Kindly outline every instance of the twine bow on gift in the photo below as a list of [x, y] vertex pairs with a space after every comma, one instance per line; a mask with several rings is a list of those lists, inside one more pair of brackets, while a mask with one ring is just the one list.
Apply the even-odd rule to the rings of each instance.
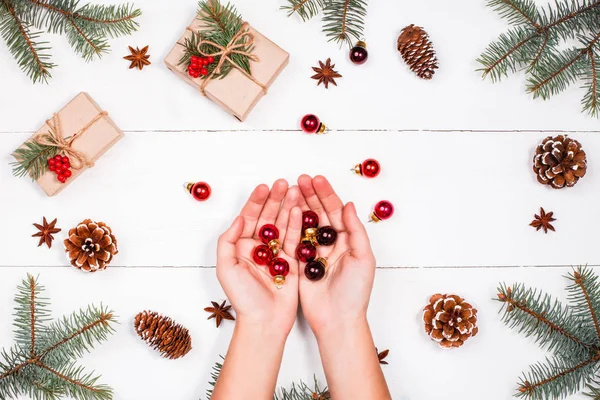
[[[257, 56], [249, 51], [242, 50], [247, 46], [251, 46], [255, 41], [254, 35], [249, 30], [249, 24], [245, 21], [241, 26], [239, 31], [237, 32], [226, 46], [222, 46], [210, 40], [200, 40], [197, 46], [198, 52], [205, 57], [220, 57], [216, 66], [210, 74], [204, 78], [200, 90], [203, 95], [206, 96], [205, 88], [215, 75], [220, 74], [222, 68], [226, 62], [230, 64], [255, 83], [262, 88], [263, 92], [267, 93], [267, 87], [238, 65], [229, 57], [233, 54], [239, 54], [245, 56], [254, 61], [260, 61]], [[206, 53], [201, 50], [202, 45], [207, 44], [220, 50], [213, 53]]]
[[52, 120], [45, 121], [50, 128], [48, 132], [40, 133], [35, 136], [33, 140], [41, 145], [47, 146], [56, 147], [63, 153], [69, 157], [71, 166], [74, 169], [78, 170], [84, 167], [94, 167], [94, 162], [90, 160], [81, 152], [72, 147], [73, 142], [84, 133], [93, 125], [109, 113], [104, 111], [100, 113], [77, 132], [68, 137], [63, 136], [60, 125], [58, 114], [54, 113]]

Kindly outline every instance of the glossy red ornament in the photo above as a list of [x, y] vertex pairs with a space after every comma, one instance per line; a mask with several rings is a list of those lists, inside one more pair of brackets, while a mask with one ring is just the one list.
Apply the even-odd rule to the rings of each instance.
[[268, 244], [270, 242], [279, 238], [279, 233], [278, 229], [275, 225], [271, 224], [266, 224], [260, 228], [259, 234], [259, 238], [263, 243]]
[[298, 245], [296, 251], [297, 258], [302, 262], [306, 263], [311, 261], [315, 259], [317, 255], [317, 249], [311, 243], [303, 242]]
[[370, 158], [355, 166], [354, 171], [357, 175], [363, 176], [367, 178], [374, 178], [379, 175], [381, 171], [381, 167], [378, 161], [374, 159]]
[[301, 129], [305, 132], [310, 134], [314, 133], [321, 134], [325, 132], [326, 126], [320, 122], [320, 119], [316, 115], [312, 114], [307, 114], [302, 118], [301, 125]]
[[386, 200], [382, 200], [376, 204], [374, 210], [371, 214], [371, 220], [375, 222], [379, 222], [383, 220], [386, 220], [392, 217], [394, 213], [394, 207], [392, 203]]
[[363, 41], [358, 41], [354, 47], [350, 51], [349, 57], [351, 61], [355, 64], [360, 65], [366, 62], [368, 58], [368, 52], [366, 48], [366, 43]]
[[273, 254], [271, 250], [268, 246], [264, 245], [259, 245], [254, 248], [253, 253], [253, 259], [256, 264], [261, 265], [266, 265], [272, 260], [273, 256]]
[[337, 239], [337, 231], [331, 226], [325, 226], [318, 229], [316, 235], [316, 239], [319, 245], [324, 246], [330, 246], [334, 244]]
[[289, 264], [285, 259], [277, 257], [271, 260], [268, 265], [269, 267], [269, 272], [273, 277], [280, 276], [284, 277], [288, 275], [290, 269]]
[[205, 182], [188, 183], [189, 182], [184, 185], [187, 191], [198, 201], [206, 201], [211, 195], [212, 191], [210, 185]]
[[318, 226], [319, 222], [319, 218], [317, 214], [313, 211], [308, 210], [310, 211], [304, 211], [302, 215], [302, 229], [304, 230], [308, 228], [315, 228]]
[[319, 258], [308, 263], [305, 267], [305, 275], [309, 280], [314, 281], [318, 281], [322, 279], [325, 275], [327, 263], [325, 258]]

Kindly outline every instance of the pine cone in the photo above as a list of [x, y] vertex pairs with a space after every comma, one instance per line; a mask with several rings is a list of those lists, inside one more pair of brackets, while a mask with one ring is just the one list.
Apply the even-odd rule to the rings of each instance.
[[101, 222], [97, 223], [87, 218], [77, 226], [69, 231], [69, 237], [64, 240], [65, 251], [67, 253], [71, 263], [75, 267], [90, 272], [106, 269], [112, 259], [118, 252], [117, 241], [110, 228], [105, 223]]
[[586, 155], [578, 141], [570, 138], [565, 135], [559, 135], [555, 137], [550, 136], [546, 138], [537, 146], [535, 155], [533, 161], [533, 169], [537, 176], [537, 180], [542, 184], [549, 185], [556, 189], [575, 186], [579, 179], [585, 176], [587, 167]]
[[192, 348], [191, 341], [191, 337], [188, 330], [180, 324], [176, 324], [171, 318], [164, 316], [152, 311], [144, 311], [137, 314], [134, 321], [134, 327], [139, 336], [144, 340], [154, 349], [160, 352], [163, 357], [171, 359], [176, 359], [185, 356]]
[[447, 348], [460, 347], [469, 337], [474, 336], [478, 333], [477, 322], [477, 310], [459, 296], [450, 294], [446, 295], [436, 294], [430, 298], [430, 304], [425, 307], [423, 311], [423, 318], [426, 333], [443, 348]]
[[438, 62], [436, 56], [435, 51], [427, 33], [420, 27], [411, 24], [403, 29], [397, 41], [397, 47], [405, 62], [418, 77], [428, 80], [432, 78], [438, 66]]

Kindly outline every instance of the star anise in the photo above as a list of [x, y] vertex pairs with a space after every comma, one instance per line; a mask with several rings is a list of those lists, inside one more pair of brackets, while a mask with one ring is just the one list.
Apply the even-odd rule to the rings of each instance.
[[329, 82], [337, 86], [335, 78], [340, 78], [343, 76], [334, 70], [335, 64], [331, 64], [331, 60], [332, 59], [328, 58], [325, 64], [319, 60], [320, 69], [319, 67], [311, 67], [317, 73], [310, 78], [318, 80], [317, 86], [323, 83], [326, 89], [328, 88]]
[[55, 227], [58, 219], [54, 219], [51, 223], [47, 223], [46, 217], [43, 217], [43, 224], [41, 225], [36, 223], [32, 224], [40, 231], [32, 235], [32, 237], [40, 237], [38, 247], [45, 243], [50, 249], [52, 245], [52, 242], [54, 239], [53, 235], [61, 231], [61, 229]]
[[540, 215], [535, 214], [535, 219], [529, 225], [536, 228], [536, 232], [543, 228], [544, 233], [548, 233], [548, 230], [555, 231], [555, 229], [551, 223], [557, 219], [553, 218], [553, 212], [546, 213], [544, 209], [540, 207]]
[[384, 360], [388, 356], [389, 352], [389, 349], [387, 349], [379, 353], [377, 347], [376, 350], [378, 358], [380, 364], [384, 365], [388, 365], [388, 362]]
[[212, 314], [206, 319], [216, 318], [216, 325], [218, 329], [223, 319], [228, 320], [235, 320], [234, 316], [228, 311], [231, 309], [231, 305], [226, 305], [226, 299], [222, 304], [216, 303], [218, 302], [211, 301], [213, 307], [207, 307], [203, 310]]
[[131, 55], [123, 57], [125, 59], [131, 62], [130, 69], [135, 68], [142, 70], [144, 66], [152, 64], [149, 60], [150, 55], [146, 54], [148, 50], [149, 46], [145, 46], [143, 49], [135, 48], [129, 46], [129, 48]]

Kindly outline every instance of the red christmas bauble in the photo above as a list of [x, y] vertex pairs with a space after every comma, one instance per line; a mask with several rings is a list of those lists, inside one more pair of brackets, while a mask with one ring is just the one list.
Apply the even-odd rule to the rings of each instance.
[[362, 64], [366, 62], [368, 58], [368, 52], [366, 48], [366, 43], [360, 40], [350, 51], [350, 59], [353, 63], [358, 65]]
[[205, 182], [197, 182], [192, 185], [187, 184], [190, 194], [198, 201], [206, 201], [211, 195], [212, 191], [210, 185]]
[[289, 264], [285, 259], [281, 258], [273, 258], [269, 263], [269, 272], [273, 277], [278, 276], [282, 276], [284, 277], [288, 275], [290, 269]]
[[315, 228], [318, 226], [319, 222], [319, 218], [317, 214], [313, 211], [308, 210], [310, 211], [304, 211], [302, 215], [302, 229], [304, 230], [308, 228]]
[[325, 226], [317, 229], [316, 239], [320, 246], [330, 246], [334, 244], [337, 239], [338, 234], [336, 230], [331, 226]]
[[311, 261], [315, 259], [317, 254], [317, 249], [310, 243], [302, 242], [304, 243], [299, 244], [296, 250], [296, 254], [298, 259], [302, 262], [306, 263]]
[[323, 127], [319, 119], [316, 115], [312, 114], [307, 114], [302, 118], [301, 125], [301, 129], [305, 132], [310, 134], [320, 132]]
[[253, 259], [256, 264], [261, 265], [266, 265], [270, 262], [273, 257], [273, 254], [269, 247], [265, 245], [260, 245], [256, 247], [255, 246], [253, 253]]
[[278, 229], [275, 225], [271, 224], [267, 224], [263, 226], [262, 226], [259, 232], [259, 237], [262, 242], [266, 244], [267, 244], [273, 240], [278, 239], [279, 237], [279, 233]]
[[373, 213], [373, 214], [377, 219], [382, 220], [386, 220], [392, 217], [392, 216], [394, 212], [394, 207], [392, 203], [386, 200], [381, 200], [383, 201], [378, 202], [375, 207]]
[[368, 178], [374, 178], [378, 176], [381, 170], [381, 169], [380, 165], [378, 161], [374, 159], [368, 159], [362, 162], [360, 169], [361, 175], [362, 175]]
[[308, 263], [305, 267], [305, 275], [309, 280], [314, 281], [318, 281], [322, 279], [325, 275], [326, 270], [325, 269], [325, 263], [323, 259], [317, 259], [319, 260], [314, 260]]

